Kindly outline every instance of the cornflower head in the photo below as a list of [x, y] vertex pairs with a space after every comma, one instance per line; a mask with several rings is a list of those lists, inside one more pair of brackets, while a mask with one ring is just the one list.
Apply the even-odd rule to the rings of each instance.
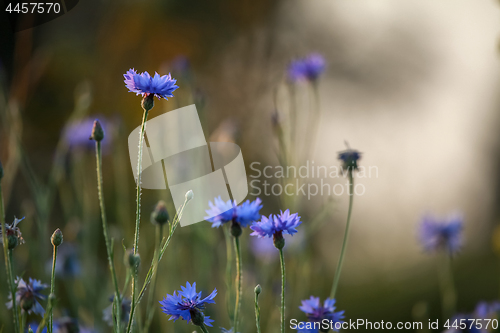
[[261, 238], [268, 237], [273, 237], [275, 248], [282, 249], [286, 243], [283, 237], [283, 233], [292, 235], [297, 233], [296, 227], [301, 224], [299, 213], [290, 214], [289, 208], [285, 212], [281, 211], [279, 215], [269, 215], [269, 217], [262, 216], [261, 221], [253, 223], [250, 228], [254, 231], [250, 236], [256, 236]]
[[[14, 218], [14, 220], [10, 225], [6, 223], [6, 232], [8, 243], [8, 247], [9, 249], [13, 249], [18, 245], [24, 244], [24, 240], [22, 236], [22, 234], [18, 226], [18, 225], [24, 218], [24, 217], [20, 219]], [[0, 243], [4, 244], [3, 243], [3, 238], [2, 233], [3, 231], [0, 225]]]
[[[16, 297], [16, 304], [19, 304], [23, 312], [27, 312], [29, 314], [33, 313], [41, 316], [45, 313], [44, 309], [38, 301], [39, 300], [45, 300], [47, 297], [40, 292], [49, 287], [48, 285], [42, 284], [40, 280], [29, 278], [28, 283], [26, 283], [23, 279], [18, 277], [15, 282], [17, 286]], [[12, 298], [9, 294], [10, 301], [6, 304], [9, 309], [12, 308]]]
[[170, 74], [161, 76], [157, 72], [153, 77], [147, 72], [139, 73], [134, 69], [129, 69], [124, 75], [126, 88], [128, 88], [130, 92], [134, 92], [138, 95], [142, 95], [143, 97], [142, 105], [145, 110], [150, 110], [154, 105], [154, 97], [168, 99], [168, 97], [173, 97], [173, 91], [179, 88], [176, 84], [176, 80], [172, 78]]
[[[449, 322], [451, 327], [442, 333], [458, 333], [462, 332], [473, 333], [486, 333], [490, 332], [491, 324], [486, 327], [486, 320], [490, 320], [497, 319], [500, 312], [500, 302], [497, 301], [489, 303], [483, 301], [478, 303], [473, 313], [463, 314], [459, 314], [453, 317]], [[468, 323], [465, 329], [461, 329], [461, 322], [465, 322], [464, 321]], [[475, 324], [474, 321], [477, 321], [477, 323], [483, 323], [480, 326]]]
[[419, 239], [425, 250], [429, 252], [445, 251], [452, 255], [457, 253], [462, 246], [463, 240], [463, 218], [459, 215], [455, 215], [446, 220], [439, 220], [429, 215], [425, 215], [420, 226], [419, 233]]
[[224, 202], [219, 195], [219, 197], [214, 199], [214, 204], [209, 200], [209, 205], [210, 209], [206, 210], [207, 216], [204, 218], [211, 223], [213, 228], [217, 227], [217, 228], [228, 222], [232, 221], [231, 231], [234, 237], [238, 237], [242, 232], [241, 228], [247, 227], [251, 223], [260, 219], [260, 209], [262, 209], [262, 202], [260, 198], [256, 198], [256, 200], [251, 203], [249, 199], [238, 206], [236, 201], [230, 201]]
[[348, 171], [354, 171], [358, 169], [358, 161], [361, 157], [361, 153], [358, 151], [350, 148], [346, 141], [346, 143], [347, 149], [338, 153], [338, 159], [342, 161], [342, 168]]
[[317, 81], [319, 77], [324, 71], [326, 67], [326, 63], [324, 58], [321, 54], [317, 53], [312, 53], [304, 58], [295, 60], [290, 63], [287, 70], [288, 79], [293, 82], [307, 80], [313, 83]]
[[[322, 305], [319, 297], [315, 297], [311, 296], [310, 299], [302, 300], [302, 305], [298, 308], [305, 313], [309, 321], [313, 323], [320, 323], [326, 318], [333, 326], [333, 331], [338, 331], [338, 328], [336, 328], [336, 324], [339, 323], [341, 324], [344, 317], [344, 311], [335, 312], [335, 299], [327, 298]], [[312, 329], [308, 329], [304, 330], [310, 332], [315, 330], [317, 332], [318, 330], [313, 327]], [[328, 332], [328, 330], [319, 329], [320, 332]]]
[[191, 285], [188, 281], [185, 287], [181, 285], [181, 291], [174, 291], [173, 295], [167, 294], [166, 298], [159, 302], [162, 306], [161, 307], [162, 312], [170, 316], [169, 320], [173, 320], [175, 321], [180, 318], [187, 321], [188, 323], [191, 322], [195, 325], [199, 326], [206, 325], [212, 327], [211, 323], [215, 320], [211, 320], [209, 316], [205, 316], [202, 311], [205, 310], [205, 304], [215, 304], [214, 298], [217, 294], [217, 290], [215, 288], [212, 293], [203, 299], [201, 298], [202, 292], [196, 292], [196, 281]]

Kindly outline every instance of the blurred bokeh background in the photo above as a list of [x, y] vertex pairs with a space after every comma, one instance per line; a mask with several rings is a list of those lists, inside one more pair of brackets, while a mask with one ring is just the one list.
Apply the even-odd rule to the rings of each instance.
[[[430, 212], [442, 217], [459, 211], [465, 218], [465, 246], [453, 262], [460, 312], [471, 312], [479, 301], [497, 299], [500, 292], [499, 181], [499, 64], [500, 8], [494, 0], [463, 1], [459, 0], [255, 1], [106, 1], [84, 0], [62, 17], [34, 28], [15, 33], [4, 25], [1, 45], [0, 156], [6, 174], [2, 183], [8, 223], [16, 216], [27, 218], [20, 224], [26, 244], [15, 250], [15, 272], [50, 282], [51, 245], [49, 239], [54, 228], [63, 229], [67, 264], [60, 269], [56, 317], [69, 316], [102, 332], [111, 331], [101, 319], [113, 290], [107, 265], [97, 198], [94, 145], [88, 141], [93, 118], [100, 118], [105, 129], [104, 188], [118, 272], [123, 278], [122, 243], [131, 248], [134, 229], [135, 186], [128, 155], [127, 136], [141, 122], [140, 98], [126, 91], [122, 76], [129, 68], [163, 74], [171, 72], [180, 87], [169, 100], [157, 102], [150, 118], [195, 102], [208, 141], [234, 141], [241, 147], [249, 176], [255, 174], [249, 167], [254, 161], [264, 166], [278, 166], [276, 137], [271, 119], [276, 110], [282, 114], [290, 107], [290, 89], [285, 70], [292, 60], [315, 51], [323, 55], [328, 65], [317, 86], [322, 118], [314, 132], [298, 131], [296, 141], [305, 142], [315, 134], [315, 145], [308, 148], [310, 162], [328, 167], [339, 164], [336, 153], [345, 148], [344, 140], [364, 153], [360, 165], [377, 167], [376, 177], [358, 179], [367, 191], [355, 200], [350, 241], [337, 299], [337, 307], [346, 311], [346, 317], [392, 322], [440, 318], [437, 268], [440, 258], [424, 253], [417, 240], [417, 228], [423, 214]], [[306, 319], [298, 308], [301, 300], [313, 295], [327, 297], [340, 251], [347, 210], [348, 196], [295, 197], [293, 207], [303, 218], [302, 234], [286, 248], [288, 279], [287, 318]], [[218, 288], [217, 305], [206, 310], [217, 326], [231, 327], [226, 302], [233, 295], [226, 285], [226, 244], [223, 232], [204, 222], [178, 229], [160, 266], [155, 300], [194, 280], [205, 293]], [[254, 330], [253, 287], [260, 282], [263, 332], [277, 332], [279, 325], [279, 259], [249, 237], [248, 229], [242, 238], [244, 267], [243, 332]], [[154, 226], [149, 223], [149, 215], [159, 198], [167, 201], [171, 217], [175, 211], [168, 191], [144, 190], [140, 253], [145, 264], [153, 257]], [[192, 332], [194, 327], [181, 322], [173, 323], [157, 309], [151, 332]], [[313, 92], [306, 83], [299, 83], [294, 87], [297, 111], [304, 114], [310, 107]], [[266, 215], [288, 208], [277, 195], [260, 195]], [[10, 333], [10, 311], [0, 310], [0, 327]], [[7, 288], [0, 288], [0, 302], [7, 302]], [[324, 180], [344, 184], [345, 178]], [[319, 183], [319, 179], [305, 179], [305, 183]]]

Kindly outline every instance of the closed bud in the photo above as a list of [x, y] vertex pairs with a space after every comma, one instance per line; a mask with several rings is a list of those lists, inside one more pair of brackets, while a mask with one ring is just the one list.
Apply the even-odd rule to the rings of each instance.
[[285, 244], [285, 240], [281, 232], [277, 233], [276, 232], [273, 236], [273, 242], [275, 247], [280, 250], [284, 248]]
[[90, 138], [92, 140], [94, 140], [98, 142], [102, 141], [104, 138], [104, 131], [99, 121], [97, 120], [95, 120]]
[[164, 225], [164, 224], [168, 223], [169, 219], [169, 215], [167, 209], [166, 210], [166, 205], [164, 201], [159, 201], [154, 210], [151, 217], [151, 222], [154, 224]]
[[254, 291], [256, 295], [259, 295], [262, 291], [262, 289], [259, 283], [255, 288]]
[[146, 94], [145, 94], [141, 102], [141, 105], [144, 110], [147, 111], [151, 110], [154, 106], [154, 94], [148, 93]]
[[185, 197], [187, 201], [189, 201], [193, 199], [194, 195], [194, 194], [192, 190], [190, 190], [187, 192], [186, 193]]
[[202, 326], [204, 323], [204, 315], [202, 312], [195, 308], [192, 308], [188, 311], [190, 311], [191, 319], [193, 324], [197, 326]]
[[55, 230], [51, 238], [51, 241], [52, 245], [56, 247], [61, 245], [63, 242], [63, 236], [62, 232], [59, 228]]
[[136, 254], [135, 255], [132, 249], [130, 250], [128, 250], [125, 255], [125, 263], [134, 271], [138, 270], [138, 268], [140, 264], [140, 257], [138, 253]]

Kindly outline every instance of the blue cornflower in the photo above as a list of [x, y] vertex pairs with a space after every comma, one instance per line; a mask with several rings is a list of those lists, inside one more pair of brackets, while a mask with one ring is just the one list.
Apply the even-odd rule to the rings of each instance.
[[182, 291], [174, 291], [173, 295], [167, 294], [166, 298], [159, 302], [162, 306], [161, 308], [164, 313], [171, 316], [168, 320], [174, 320], [174, 323], [177, 319], [181, 318], [198, 326], [202, 326], [204, 324], [211, 327], [214, 320], [211, 320], [209, 316], [204, 316], [201, 311], [205, 309], [205, 304], [215, 304], [214, 298], [217, 294], [216, 288], [210, 295], [203, 299], [201, 299], [201, 292], [196, 293], [196, 281], [191, 285], [188, 281], [185, 287], [181, 286]]
[[[45, 300], [47, 297], [40, 292], [50, 286], [41, 283], [41, 281], [35, 279], [29, 278], [29, 282], [27, 283], [21, 278], [18, 277], [15, 282], [17, 284], [16, 299], [16, 304], [20, 305], [23, 312], [27, 312], [29, 314], [34, 313], [42, 316], [45, 311], [44, 309], [38, 301], [39, 300]], [[12, 296], [9, 294], [10, 301], [6, 304], [9, 309], [12, 308]]]
[[351, 171], [358, 169], [357, 161], [361, 158], [361, 154], [359, 151], [352, 149], [349, 148], [345, 150], [338, 153], [338, 159], [342, 161], [343, 163], [342, 167], [346, 170]]
[[500, 313], [500, 303], [499, 301], [495, 301], [490, 303], [483, 301], [479, 303], [478, 303], [474, 312], [477, 318], [487, 319], [489, 318], [491, 319]]
[[[338, 331], [338, 329], [343, 322], [342, 320], [344, 317], [344, 311], [335, 312], [335, 299], [327, 298], [321, 306], [320, 298], [311, 296], [309, 300], [302, 300], [302, 305], [298, 308], [305, 313], [308, 318], [309, 322], [316, 323], [321, 323], [325, 319], [327, 319], [333, 327], [333, 331]], [[304, 330], [310, 332], [318, 330], [314, 328]]]
[[246, 227], [253, 222], [259, 220], [261, 216], [259, 212], [262, 207], [262, 202], [260, 198], [255, 198], [257, 199], [251, 203], [249, 199], [238, 206], [236, 201], [230, 201], [224, 202], [219, 195], [219, 197], [214, 199], [214, 204], [209, 200], [209, 205], [210, 209], [205, 212], [209, 215], [204, 218], [212, 223], [212, 227], [219, 227], [226, 223], [231, 221], [237, 223], [242, 227]]
[[448, 219], [449, 220], [440, 221], [429, 215], [425, 215], [420, 226], [419, 235], [419, 239], [426, 251], [433, 252], [440, 250], [446, 251], [450, 254], [456, 254], [461, 247], [463, 242], [463, 219], [460, 215], [456, 215]]
[[316, 53], [312, 53], [305, 58], [296, 60], [291, 62], [288, 68], [288, 78], [293, 82], [304, 80], [308, 80], [312, 82], [316, 81], [319, 77], [325, 70], [326, 64], [324, 57], [320, 54]]
[[147, 96], [152, 94], [159, 99], [163, 98], [168, 99], [167, 97], [173, 97], [173, 91], [177, 90], [176, 80], [172, 78], [170, 74], [161, 76], [157, 73], [152, 77], [148, 72], [145, 72], [138, 74], [135, 69], [129, 69], [124, 76], [125, 80], [124, 81], [130, 92], [134, 92], [138, 95]]
[[[8, 248], [11, 249], [15, 248], [16, 246], [24, 243], [24, 238], [23, 240], [22, 234], [18, 226], [18, 225], [24, 218], [24, 217], [20, 219], [14, 218], [14, 220], [10, 225], [6, 223], [6, 233], [8, 241]], [[3, 237], [2, 233], [3, 231], [0, 224], [0, 243], [3, 244]]]
[[261, 238], [268, 237], [273, 237], [274, 243], [278, 249], [282, 249], [284, 246], [284, 242], [283, 233], [286, 233], [292, 235], [298, 232], [295, 228], [301, 224], [299, 213], [291, 214], [288, 208], [285, 212], [281, 211], [279, 215], [269, 215], [269, 217], [262, 216], [261, 221], [253, 223], [250, 228], [254, 231], [250, 236], [257, 236]]

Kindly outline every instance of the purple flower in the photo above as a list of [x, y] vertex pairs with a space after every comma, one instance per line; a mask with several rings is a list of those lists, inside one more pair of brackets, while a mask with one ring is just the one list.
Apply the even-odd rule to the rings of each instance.
[[287, 233], [292, 235], [298, 232], [295, 228], [301, 224], [299, 213], [291, 214], [288, 208], [285, 212], [281, 211], [279, 215], [269, 215], [269, 217], [262, 216], [261, 221], [253, 223], [250, 228], [254, 231], [251, 235], [253, 236], [257, 236], [261, 238], [266, 237], [272, 237], [278, 234], [282, 235], [283, 233]]
[[338, 153], [338, 159], [342, 161], [343, 163], [343, 169], [350, 170], [354, 170], [358, 169], [357, 161], [361, 158], [361, 154], [359, 151], [352, 149], [349, 148], [345, 150]]
[[[335, 312], [335, 299], [327, 298], [321, 306], [320, 298], [311, 296], [309, 300], [302, 300], [302, 305], [298, 308], [305, 313], [310, 323], [321, 323], [325, 319], [327, 319], [333, 327], [334, 332], [338, 330], [337, 322], [341, 324], [344, 317], [344, 311]], [[299, 331], [304, 332], [313, 332], [318, 330], [314, 328], [307, 329]]]
[[178, 87], [175, 79], [172, 79], [170, 74], [161, 76], [157, 72], [152, 78], [148, 72], [144, 72], [139, 74], [134, 69], [130, 69], [124, 76], [125, 80], [124, 81], [126, 86], [130, 92], [134, 92], [143, 96], [152, 94], [159, 99], [163, 98], [168, 99], [167, 97], [173, 97], [173, 93]]
[[291, 62], [288, 68], [288, 77], [290, 81], [295, 82], [305, 80], [316, 81], [319, 77], [325, 70], [326, 64], [325, 60], [323, 56], [317, 53], [312, 53], [305, 58], [296, 60]]
[[230, 201], [225, 202], [219, 197], [214, 199], [214, 204], [209, 200], [209, 205], [210, 209], [205, 212], [209, 215], [204, 218], [212, 223], [212, 227], [219, 227], [228, 222], [231, 221], [237, 222], [242, 227], [246, 227], [253, 222], [259, 220], [261, 216], [259, 212], [262, 207], [262, 202], [259, 197], [254, 201], [247, 200], [238, 206], [236, 201]]
[[435, 252], [441, 250], [446, 251], [452, 255], [458, 252], [458, 250], [462, 247], [463, 239], [463, 218], [459, 215], [453, 216], [447, 220], [440, 221], [429, 215], [425, 215], [421, 224], [419, 232], [419, 239], [425, 250], [429, 252]]
[[[38, 301], [39, 300], [45, 300], [46, 296], [40, 293], [49, 286], [41, 283], [41, 281], [35, 279], [29, 278], [29, 282], [27, 283], [21, 278], [18, 277], [15, 281], [17, 285], [16, 298], [16, 304], [20, 306], [23, 312], [27, 312], [29, 314], [34, 313], [42, 316], [45, 311], [44, 309]], [[9, 309], [12, 308], [13, 303], [11, 295], [9, 294], [10, 301], [6, 304]]]
[[[11, 225], [7, 224], [6, 225], [6, 233], [8, 241], [8, 245], [9, 249], [14, 249], [17, 245], [24, 244], [24, 240], [22, 236], [22, 234], [18, 226], [17, 226], [24, 218], [24, 217], [20, 219], [15, 218]], [[0, 243], [4, 244], [3, 243], [3, 237], [2, 233], [3, 231], [1, 228], [1, 224], [0, 227]]]
[[203, 299], [201, 298], [202, 292], [196, 292], [196, 281], [191, 285], [188, 281], [185, 287], [181, 285], [181, 291], [174, 291], [173, 295], [167, 294], [166, 298], [159, 302], [162, 306], [161, 308], [164, 313], [171, 316], [169, 319], [175, 321], [180, 318], [199, 326], [203, 323], [206, 325], [211, 327], [214, 320], [211, 320], [209, 316], [204, 316], [201, 311], [205, 309], [205, 304], [215, 304], [214, 298], [217, 294], [216, 288], [210, 295]]

